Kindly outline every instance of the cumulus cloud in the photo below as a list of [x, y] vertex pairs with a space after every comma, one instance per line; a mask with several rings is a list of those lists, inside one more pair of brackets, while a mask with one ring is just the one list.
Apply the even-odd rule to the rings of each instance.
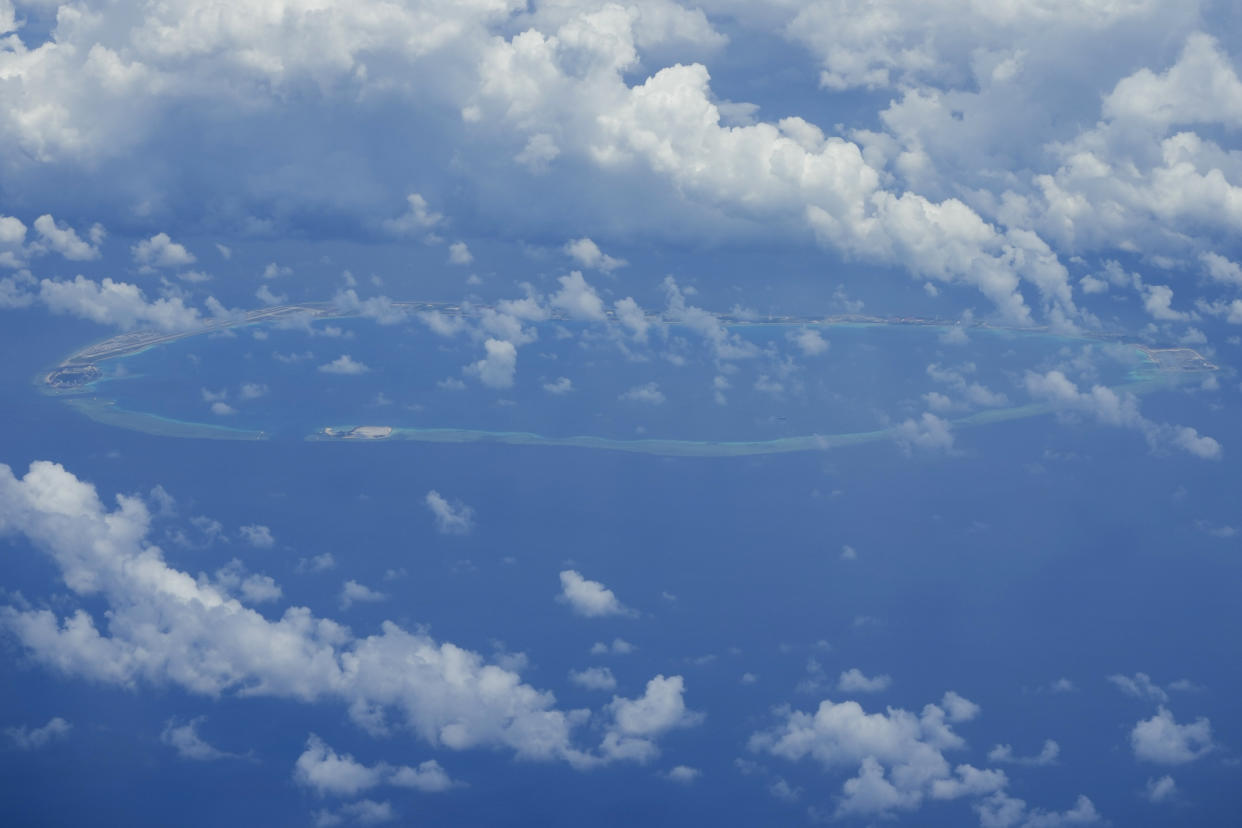
[[1213, 280], [1236, 287], [1242, 287], [1242, 266], [1232, 260], [1211, 251], [1201, 254], [1200, 259], [1208, 276]]
[[559, 574], [562, 590], [557, 600], [568, 605], [577, 614], [587, 617], [597, 617], [634, 614], [620, 602], [612, 591], [599, 582], [586, 579], [575, 570], [565, 570]]
[[424, 499], [425, 504], [434, 516], [438, 531], [444, 534], [467, 534], [473, 527], [473, 509], [461, 502], [451, 503], [435, 490], [429, 490]]
[[389, 801], [380, 802], [365, 798], [354, 802], [343, 804], [334, 810], [322, 809], [314, 812], [314, 825], [318, 828], [330, 828], [346, 823], [365, 825], [374, 825], [393, 821], [398, 817], [396, 812]]
[[778, 724], [750, 736], [750, 750], [792, 761], [813, 758], [827, 769], [856, 768], [858, 773], [843, 784], [836, 815], [878, 816], [917, 809], [926, 798], [952, 799], [964, 796], [978, 797], [1001, 792], [1008, 782], [1004, 772], [978, 769], [966, 764], [951, 766], [944, 753], [965, 748], [965, 742], [953, 730], [950, 723], [975, 717], [979, 708], [958, 694], [947, 694], [940, 704], [927, 704], [919, 715], [891, 706], [885, 713], [868, 713], [856, 702], [823, 700], [814, 713], [785, 709], [778, 711]]
[[829, 342], [825, 339], [819, 331], [809, 328], [802, 328], [795, 332], [791, 332], [788, 336], [789, 340], [800, 349], [805, 356], [817, 356], [826, 353], [830, 346]]
[[632, 643], [620, 638], [615, 638], [611, 644], [603, 642], [596, 642], [590, 649], [591, 655], [618, 654], [629, 654], [633, 652], [637, 649]]
[[377, 296], [362, 300], [352, 288], [337, 292], [333, 299], [333, 305], [344, 314], [355, 315], [371, 319], [382, 325], [392, 325], [405, 321], [408, 313], [386, 296]]
[[995, 763], [1005, 763], [1032, 766], [1045, 766], [1055, 764], [1060, 752], [1059, 744], [1055, 740], [1047, 739], [1038, 754], [1025, 757], [1015, 755], [1011, 746], [1007, 744], [996, 745], [988, 754], [988, 761]]
[[465, 373], [475, 377], [485, 386], [495, 389], [505, 389], [513, 386], [516, 371], [517, 351], [513, 342], [501, 339], [488, 338], [484, 343], [485, 354], [484, 358], [464, 368]]
[[682, 677], [658, 675], [649, 681], [642, 696], [632, 699], [614, 697], [608, 708], [613, 718], [605, 734], [601, 749], [607, 757], [645, 762], [660, 755], [655, 739], [669, 730], [690, 727], [700, 724], [704, 718], [703, 714], [688, 710], [684, 700], [684, 681]]
[[134, 261], [142, 266], [152, 268], [173, 268], [187, 266], [196, 262], [196, 258], [184, 246], [173, 241], [167, 233], [161, 232], [134, 245], [131, 250]]
[[896, 426], [893, 432], [894, 438], [907, 453], [915, 449], [930, 452], [951, 452], [955, 443], [951, 425], [948, 421], [930, 412], [924, 412], [919, 419], [908, 419]]
[[239, 559], [234, 559], [216, 572], [215, 583], [223, 592], [239, 595], [246, 603], [253, 604], [275, 601], [282, 597], [283, 591], [273, 578], [266, 575], [249, 573], [243, 563]]
[[339, 602], [341, 609], [348, 609], [356, 603], [377, 603], [387, 600], [387, 595], [350, 579], [343, 584]]
[[1206, 717], [1200, 717], [1190, 724], [1179, 725], [1166, 707], [1160, 706], [1157, 713], [1149, 719], [1139, 721], [1134, 727], [1130, 737], [1132, 750], [1137, 759], [1158, 764], [1184, 764], [1192, 761], [1211, 751], [1214, 747], [1210, 722]]
[[660, 405], [667, 399], [656, 382], [650, 382], [643, 385], [636, 386], [622, 393], [618, 398], [625, 401], [638, 402], [653, 405]]
[[[970, 363], [954, 368], [942, 368], [938, 363], [932, 363], [926, 367], [926, 374], [935, 381], [946, 385], [959, 394], [965, 407], [997, 407], [1007, 405], [1009, 399], [1002, 393], [993, 391], [979, 383], [967, 379], [967, 375], [973, 373], [976, 369], [974, 364]], [[957, 407], [950, 403], [948, 407]]]
[[350, 754], [339, 754], [314, 733], [308, 737], [305, 749], [296, 761], [293, 776], [297, 783], [310, 789], [320, 796], [350, 797], [382, 785], [416, 789], [424, 793], [443, 792], [460, 784], [452, 780], [440, 764], [434, 760], [427, 760], [416, 766], [393, 766], [383, 762], [369, 766], [360, 763]]
[[1025, 376], [1025, 387], [1032, 397], [1050, 402], [1060, 409], [1088, 414], [1103, 425], [1135, 429], [1142, 433], [1151, 447], [1174, 446], [1203, 459], [1220, 459], [1222, 448], [1218, 441], [1189, 427], [1158, 424], [1141, 415], [1137, 398], [1131, 394], [1117, 392], [1103, 385], [1095, 385], [1088, 391], [1080, 391], [1075, 383], [1058, 369], [1041, 374], [1028, 371]]
[[872, 677], [867, 677], [857, 668], [852, 668], [841, 673], [837, 683], [837, 689], [843, 693], [866, 693], [881, 692], [888, 689], [891, 684], [891, 677], [887, 675], [879, 675]]
[[1091, 825], [1101, 823], [1102, 819], [1091, 800], [1080, 794], [1072, 808], [1060, 812], [1028, 807], [1025, 801], [999, 791], [989, 796], [975, 806], [982, 828], [1060, 828], [1064, 826]]
[[71, 281], [40, 280], [38, 298], [52, 313], [69, 315], [128, 330], [140, 327], [149, 327], [164, 331], [185, 331], [199, 327], [203, 321], [199, 311], [186, 305], [180, 297], [164, 298], [148, 301], [140, 288], [130, 283], [116, 282], [106, 277], [99, 283], [79, 275]]
[[566, 255], [575, 261], [581, 268], [596, 269], [607, 273], [626, 265], [628, 263], [623, 259], [615, 258], [602, 252], [596, 243], [589, 238], [573, 239], [565, 245], [563, 249]]
[[39, 237], [38, 247], [49, 249], [70, 260], [81, 261], [97, 259], [100, 255], [99, 246], [105, 235], [102, 225], [94, 224], [89, 233], [90, 242], [80, 238], [71, 227], [59, 227], [51, 215], [38, 216], [33, 225]]
[[45, 725], [38, 727], [19, 726], [6, 728], [5, 732], [14, 746], [24, 750], [32, 750], [39, 749], [67, 737], [72, 728], [72, 724], [60, 717], [53, 717]]
[[550, 303], [573, 319], [600, 321], [605, 319], [604, 302], [592, 286], [587, 283], [581, 272], [573, 271], [569, 274], [558, 279], [561, 289], [550, 297]]
[[1146, 785], [1145, 794], [1148, 800], [1153, 803], [1166, 802], [1176, 797], [1177, 793], [1177, 787], [1174, 779], [1168, 775], [1157, 778], [1149, 779]]
[[668, 302], [664, 314], [665, 320], [681, 325], [704, 339], [716, 361], [727, 362], [755, 357], [759, 353], [755, 345], [736, 334], [730, 333], [718, 316], [687, 302], [686, 293], [670, 275], [661, 282]]
[[[0, 534], [22, 536], [50, 558], [70, 592], [102, 602], [109, 608], [101, 628], [92, 613], [80, 607], [61, 617], [49, 609], [24, 606], [0, 607], [0, 623], [33, 661], [59, 673], [125, 687], [172, 684], [196, 695], [266, 696], [307, 702], [336, 699], [356, 723], [375, 734], [403, 726], [430, 744], [454, 750], [483, 747], [504, 749], [524, 758], [564, 761], [581, 768], [620, 758], [612, 748], [592, 751], [575, 745], [574, 732], [592, 714], [559, 710], [552, 695], [524, 683], [515, 671], [489, 662], [476, 653], [384, 621], [377, 633], [359, 638], [340, 624], [297, 606], [270, 620], [210, 584], [171, 567], [149, 539], [151, 517], [140, 498], [118, 496], [115, 509], [105, 507], [94, 488], [56, 464], [37, 460], [22, 479], [0, 465]], [[611, 723], [616, 715], [611, 708], [602, 714]]]
[[543, 384], [543, 388], [547, 392], [554, 395], [563, 395], [569, 393], [573, 388], [572, 381], [565, 377], [561, 377], [554, 381]]
[[645, 313], [635, 300], [629, 297], [614, 302], [614, 313], [617, 320], [624, 329], [628, 330], [634, 340], [640, 342], [646, 342], [648, 330], [650, 326]]
[[160, 737], [161, 742], [173, 748], [180, 758], [198, 761], [210, 761], [228, 758], [236, 758], [236, 755], [216, 748], [201, 738], [197, 731], [198, 726], [205, 722], [205, 717], [197, 717], [184, 724], [178, 724], [175, 719], [167, 721]]
[[370, 369], [363, 363], [353, 359], [349, 354], [344, 354], [330, 362], [319, 366], [318, 371], [325, 373], [344, 375], [357, 375], [368, 372]]
[[263, 284], [255, 291], [255, 297], [265, 305], [269, 306], [282, 305], [288, 302], [288, 295], [276, 293], [266, 284]]
[[417, 193], [411, 193], [406, 199], [408, 207], [407, 211], [396, 218], [383, 221], [383, 226], [389, 233], [399, 236], [409, 236], [427, 232], [443, 222], [444, 216], [431, 210], [428, 203], [424, 197]]
[[695, 781], [701, 776], [701, 771], [695, 768], [683, 765], [677, 765], [670, 769], [665, 775], [668, 780], [684, 784], [688, 784]]
[[1107, 676], [1108, 681], [1114, 685], [1124, 693], [1133, 697], [1141, 699], [1149, 699], [1161, 702], [1168, 702], [1168, 693], [1151, 679], [1149, 675], [1143, 672], [1137, 672], [1132, 677], [1118, 674]]
[[450, 244], [448, 263], [455, 265], [464, 266], [472, 263], [474, 258], [465, 242], [458, 241]]
[[610, 669], [606, 667], [593, 667], [580, 671], [570, 670], [569, 681], [586, 689], [595, 690], [610, 691], [616, 688], [617, 682]]

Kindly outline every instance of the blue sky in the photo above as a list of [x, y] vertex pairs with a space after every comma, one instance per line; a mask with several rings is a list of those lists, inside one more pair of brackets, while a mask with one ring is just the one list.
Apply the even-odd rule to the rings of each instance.
[[[1242, 30], [1231, 3], [1136, 0], [938, 0], [426, 2], [0, 0], [0, 539], [8, 565], [0, 585], [0, 818], [7, 824], [877, 824], [1015, 826], [1235, 824], [1239, 807], [1238, 537], [1239, 349], [1242, 345]], [[101, 362], [103, 381], [60, 398], [39, 388], [44, 373], [84, 345], [138, 329], [189, 336], [134, 356]], [[757, 326], [772, 316], [934, 318], [936, 327]], [[1140, 348], [1195, 348], [1212, 371], [1155, 373]], [[306, 440], [325, 426], [393, 425], [386, 441]], [[329, 308], [246, 325], [246, 311], [305, 303]]]

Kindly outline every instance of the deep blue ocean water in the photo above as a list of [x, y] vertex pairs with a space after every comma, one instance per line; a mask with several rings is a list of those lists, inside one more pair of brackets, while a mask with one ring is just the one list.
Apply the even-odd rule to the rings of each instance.
[[[285, 599], [262, 610], [271, 616], [297, 603], [371, 633], [384, 619], [484, 653], [503, 647], [530, 656], [523, 678], [555, 693], [562, 707], [599, 706], [605, 697], [576, 688], [567, 670], [606, 663], [619, 679], [618, 693], [635, 696], [655, 673], [683, 674], [687, 704], [707, 715], [701, 727], [671, 732], [653, 766], [616, 766], [585, 774], [554, 764], [518, 762], [503, 753], [433, 749], [407, 734], [379, 741], [353, 727], [337, 704], [191, 695], [171, 685], [131, 691], [65, 679], [26, 661], [10, 644], [0, 703], [7, 722], [41, 722], [57, 714], [80, 724], [72, 742], [34, 753], [0, 750], [0, 789], [17, 824], [305, 825], [323, 802], [291, 783], [292, 764], [310, 732], [366, 762], [414, 764], [430, 757], [469, 784], [468, 794], [381, 793], [401, 811], [401, 825], [806, 824], [808, 806], [828, 810], [850, 770], [765, 759], [766, 774], [744, 775], [735, 759], [759, 760], [745, 745], [752, 732], [774, 723], [773, 707], [839, 697], [835, 691], [799, 692], [814, 657], [830, 681], [844, 668], [894, 677], [891, 690], [861, 699], [870, 712], [890, 705], [916, 711], [951, 688], [983, 706], [977, 720], [956, 727], [969, 746], [949, 759], [985, 766], [987, 751], [998, 742], [1035, 754], [1046, 737], [1061, 744], [1060, 764], [1046, 768], [1010, 768], [1010, 793], [1037, 807], [1065, 810], [1080, 792], [1088, 795], [1112, 825], [1227, 824], [1236, 810], [1236, 768], [1230, 761], [1242, 742], [1238, 539], [1212, 537], [1200, 528], [1238, 521], [1237, 478], [1230, 461], [1152, 454], [1135, 432], [1059, 421], [1051, 415], [962, 430], [954, 456], [907, 456], [890, 441], [829, 451], [757, 457], [669, 458], [570, 448], [406, 443], [258, 442], [166, 438], [94, 423], [30, 384], [38, 370], [99, 333], [85, 324], [45, 331], [22, 315], [0, 334], [14, 355], [0, 367], [6, 422], [0, 435], [0, 460], [20, 471], [34, 458], [60, 461], [107, 497], [161, 485], [178, 499], [179, 517], [157, 527], [158, 534], [201, 514], [222, 522], [231, 541], [194, 549], [161, 540], [169, 563], [192, 573], [211, 572], [237, 556], [283, 585]], [[406, 362], [402, 372], [374, 358], [377, 370], [361, 377], [319, 378], [314, 366], [347, 352], [370, 364], [365, 337], [328, 343], [291, 336], [260, 341], [194, 339], [123, 361], [139, 377], [100, 386], [117, 396], [187, 419], [206, 420], [202, 390], [262, 381], [271, 387], [252, 407], [239, 402], [235, 425], [286, 424], [289, 435], [333, 419], [360, 420], [358, 404], [382, 390], [399, 406], [424, 404], [411, 423], [456, 424], [457, 415], [482, 429], [514, 424], [571, 431], [589, 416], [584, 408], [563, 420], [523, 413], [523, 405], [546, 399], [529, 375], [568, 376], [560, 355], [547, 370], [530, 365], [545, 339], [522, 350], [514, 406], [472, 406], [433, 382], [453, 374], [474, 349], [441, 352], [415, 328], [395, 338], [427, 362]], [[1186, 677], [1202, 689], [1172, 695], [1179, 722], [1209, 715], [1221, 754], [1192, 773], [1135, 763], [1128, 731], [1153, 705], [1122, 695], [1105, 679], [1114, 673], [1148, 672], [1160, 684]], [[915, 343], [883, 386], [901, 389], [874, 405], [890, 418], [934, 385], [925, 379], [929, 359], [974, 360], [983, 379], [1019, 400], [1005, 373], [1038, 366], [1054, 346], [1033, 342], [1035, 364], [1000, 358], [995, 348], [945, 348], [919, 330], [894, 334], [901, 345]], [[1143, 398], [1148, 415], [1193, 424], [1226, 446], [1242, 446], [1242, 427], [1230, 415], [1239, 394], [1230, 384], [1214, 396], [1171, 391]], [[4, 591], [63, 613], [80, 604], [99, 616], [99, 601], [69, 597], [46, 558], [19, 540], [6, 544]], [[570, 566], [609, 585], [638, 618], [574, 619], [555, 601], [558, 571]], [[223, 750], [253, 751], [251, 762], [158, 761], [160, 732], [169, 717], [207, 716], [200, 734]], [[628, 434], [638, 423], [686, 436], [756, 427], [758, 402], [748, 412], [705, 402], [717, 419], [619, 419], [594, 433]], [[471, 505], [477, 514], [472, 535], [438, 534], [420, 499], [431, 488]], [[1192, 804], [1160, 812], [1140, 799], [1146, 780], [1170, 770]], [[927, 803], [911, 819], [921, 825], [959, 826], [977, 821], [965, 801]], [[336, 601], [344, 579], [383, 588], [390, 600], [340, 611]], [[645, 363], [615, 384], [658, 376], [671, 411], [680, 389], [673, 366]], [[870, 334], [833, 332], [827, 361], [866, 352]], [[262, 522], [278, 543], [270, 551], [244, 548], [235, 527]], [[592, 658], [593, 642], [622, 637], [638, 646], [637, 653]], [[656, 774], [678, 763], [702, 770], [699, 781], [683, 789]], [[270, 352], [313, 349], [317, 360], [286, 372]], [[318, 574], [299, 572], [297, 561], [329, 551], [337, 568]], [[309, 379], [323, 380], [312, 398], [326, 408], [301, 409], [292, 392]], [[781, 802], [767, 788], [778, 775], [802, 792], [796, 804]], [[884, 421], [860, 406], [840, 415], [845, 429]], [[811, 417], [817, 391], [787, 404], [797, 417]], [[1067, 676], [1079, 690], [1053, 695], [1045, 687]], [[856, 370], [849, 365], [824, 370], [839, 381]], [[502, 394], [455, 391], [477, 402]], [[857, 560], [841, 560], [842, 545], [855, 547]], [[573, 382], [597, 396], [586, 373]]]

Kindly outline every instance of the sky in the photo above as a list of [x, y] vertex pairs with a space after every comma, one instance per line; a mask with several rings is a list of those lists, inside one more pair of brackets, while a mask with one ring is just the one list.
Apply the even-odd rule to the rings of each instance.
[[[1035, 828], [1080, 825], [1234, 825], [1241, 810], [1238, 609], [1242, 293], [1242, 14], [1232, 2], [1133, 0], [458, 1], [0, 0], [0, 555], [0, 822], [17, 825], [370, 825], [892, 824]], [[99, 366], [97, 383], [51, 394], [43, 377], [72, 353], [112, 336], [149, 330], [177, 338]], [[1208, 370], [1155, 370], [1151, 352], [1193, 348]], [[356, 425], [393, 426], [387, 439], [338, 439]], [[290, 306], [259, 324], [247, 312]]]

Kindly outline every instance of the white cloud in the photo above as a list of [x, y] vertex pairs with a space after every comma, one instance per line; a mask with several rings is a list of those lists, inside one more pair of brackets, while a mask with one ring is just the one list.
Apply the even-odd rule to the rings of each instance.
[[316, 828], [326, 828], [348, 822], [363, 825], [371, 825], [394, 821], [398, 816], [389, 801], [378, 802], [370, 799], [363, 799], [355, 802], [344, 804], [334, 811], [322, 810], [314, 814]]
[[585, 237], [569, 241], [563, 248], [564, 252], [580, 266], [584, 268], [595, 269], [605, 272], [610, 272], [628, 264], [624, 259], [615, 258], [603, 253], [595, 242]]
[[464, 266], [472, 263], [474, 258], [465, 242], [458, 241], [450, 244], [448, 263], [455, 265]]
[[867, 677], [857, 668], [852, 668], [841, 673], [837, 683], [837, 689], [844, 693], [868, 693], [881, 692], [888, 689], [891, 684], [891, 677], [887, 675], [878, 675], [874, 677]]
[[331, 362], [322, 365], [318, 367], [319, 372], [343, 375], [357, 375], [368, 372], [370, 370], [364, 363], [354, 360], [349, 354], [344, 354]]
[[463, 368], [465, 373], [475, 376], [484, 385], [490, 388], [501, 389], [513, 387], [516, 370], [517, 352], [515, 345], [507, 340], [489, 338], [484, 342], [485, 358]]
[[670, 769], [665, 775], [668, 780], [684, 784], [688, 784], [693, 782], [701, 776], [701, 771], [695, 768], [683, 765], [677, 765]]
[[894, 429], [894, 439], [908, 452], [915, 449], [931, 452], [952, 452], [954, 444], [954, 436], [949, 422], [929, 412], [924, 412], [919, 419], [907, 419]]
[[613, 592], [597, 581], [588, 580], [574, 570], [565, 570], [559, 574], [562, 590], [558, 600], [569, 605], [574, 612], [585, 617], [597, 617], [634, 614], [620, 602]]
[[259, 574], [250, 574], [240, 560], [234, 559], [216, 572], [215, 583], [220, 590], [227, 593], [237, 593], [246, 603], [255, 604], [279, 600], [283, 595], [283, 591], [271, 576]]
[[1171, 712], [1161, 705], [1157, 713], [1149, 719], [1138, 721], [1131, 733], [1131, 745], [1136, 759], [1159, 764], [1183, 764], [1195, 760], [1214, 748], [1210, 721], [1202, 716], [1191, 723], [1182, 725], [1177, 724]]
[[168, 234], [161, 232], [132, 246], [131, 253], [135, 261], [141, 266], [155, 268], [173, 268], [187, 266], [196, 262], [196, 258], [182, 245], [172, 241]]
[[981, 706], [963, 697], [954, 691], [950, 690], [945, 693], [939, 705], [947, 712], [949, 721], [957, 723], [970, 721], [976, 718], [981, 712]]
[[626, 401], [639, 402], [652, 405], [660, 405], [667, 399], [656, 382], [651, 382], [634, 387], [620, 394], [619, 399]]
[[954, 693], [943, 705], [927, 704], [919, 715], [891, 707], [884, 713], [867, 714], [857, 702], [822, 701], [814, 714], [787, 709], [779, 711], [780, 722], [769, 730], [757, 732], [750, 739], [750, 750], [793, 761], [811, 757], [828, 768], [857, 767], [858, 775], [844, 782], [837, 815], [883, 815], [918, 808], [926, 797], [945, 799], [968, 795], [978, 796], [1001, 790], [1008, 780], [1000, 771], [982, 771], [965, 764], [953, 769], [943, 753], [963, 748], [964, 742], [947, 723], [953, 710], [961, 721], [976, 714], [978, 707]]
[[1143, 290], [1143, 301], [1145, 310], [1155, 319], [1163, 321], [1182, 321], [1189, 318], [1189, 314], [1172, 309], [1173, 290], [1165, 285], [1144, 285]]
[[521, 151], [513, 159], [535, 173], [541, 174], [546, 172], [550, 163], [560, 155], [560, 150], [552, 136], [546, 133], [536, 133], [530, 137]]
[[1149, 779], [1146, 785], [1145, 793], [1148, 800], [1153, 803], [1166, 802], [1177, 796], [1177, 787], [1174, 779], [1169, 774], [1159, 778]]
[[615, 654], [629, 654], [633, 652], [637, 649], [633, 644], [620, 638], [615, 638], [611, 645], [604, 642], [596, 642], [590, 649], [590, 654], [594, 655]]
[[41, 727], [31, 728], [24, 726], [6, 728], [6, 734], [15, 746], [24, 750], [40, 749], [55, 741], [61, 740], [67, 737], [72, 728], [72, 724], [60, 717], [54, 717]]
[[218, 416], [229, 416], [237, 413], [235, 408], [228, 404], [222, 401], [216, 401], [211, 403], [210, 408], [211, 412]]
[[1059, 743], [1048, 738], [1037, 755], [1025, 757], [1015, 756], [1012, 747], [1007, 744], [996, 745], [988, 754], [988, 761], [995, 763], [1005, 763], [1030, 766], [1046, 766], [1056, 764], [1060, 751]]
[[270, 390], [266, 384], [258, 383], [245, 383], [241, 385], [239, 393], [241, 399], [248, 400], [257, 399], [266, 395]]
[[1060, 408], [1089, 414], [1103, 425], [1136, 429], [1142, 433], [1152, 448], [1171, 445], [1203, 459], [1219, 459], [1223, 452], [1219, 442], [1189, 427], [1157, 424], [1145, 418], [1140, 412], [1137, 398], [1128, 393], [1120, 394], [1103, 385], [1095, 385], [1088, 391], [1082, 391], [1058, 369], [1043, 374], [1027, 371], [1024, 384], [1030, 396], [1048, 401]]
[[425, 198], [417, 193], [412, 193], [407, 198], [408, 211], [394, 219], [385, 220], [382, 225], [389, 233], [399, 236], [410, 236], [425, 232], [430, 230], [443, 222], [443, 216], [431, 210]]
[[554, 381], [543, 384], [543, 389], [547, 392], [554, 395], [563, 395], [569, 393], [573, 388], [572, 381], [565, 377], [561, 377]]
[[684, 681], [682, 677], [657, 675], [648, 682], [643, 695], [633, 700], [615, 696], [609, 706], [613, 721], [608, 728], [601, 747], [602, 753], [611, 758], [645, 762], [657, 756], [659, 752], [654, 740], [669, 730], [695, 726], [703, 721], [703, 715], [689, 710], [684, 703]]
[[239, 532], [243, 539], [248, 543], [254, 547], [268, 549], [274, 546], [275, 540], [269, 527], [265, 525], [253, 524], [240, 527]]
[[1082, 795], [1078, 797], [1073, 808], [1062, 812], [1048, 811], [1028, 807], [1026, 802], [998, 791], [974, 806], [979, 816], [981, 828], [1062, 828], [1066, 826], [1100, 824], [1101, 818], [1090, 799]]
[[415, 767], [390, 765], [384, 762], [368, 767], [347, 754], [338, 754], [317, 735], [312, 734], [308, 737], [305, 749], [296, 761], [293, 775], [296, 782], [311, 789], [320, 796], [350, 797], [382, 785], [411, 788], [427, 793], [445, 791], [457, 785], [436, 760], [428, 760]]
[[62, 228], [58, 226], [52, 216], [44, 214], [38, 217], [34, 223], [34, 227], [39, 236], [39, 246], [48, 248], [70, 260], [83, 261], [96, 259], [100, 257], [99, 244], [103, 240], [104, 232], [102, 226], [97, 224], [92, 227], [90, 233], [90, 242], [82, 240], [71, 227]]
[[802, 352], [806, 356], [816, 356], [824, 354], [829, 350], [830, 344], [823, 337], [819, 331], [809, 328], [801, 328], [795, 332], [788, 333], [788, 337]]
[[407, 312], [386, 296], [377, 296], [362, 300], [352, 288], [337, 292], [333, 299], [333, 305], [343, 313], [371, 319], [382, 325], [391, 325], [406, 321]]
[[176, 720], [169, 720], [165, 725], [160, 737], [161, 742], [173, 748], [181, 758], [199, 761], [209, 761], [228, 758], [236, 758], [236, 755], [218, 749], [204, 741], [197, 732], [197, 728], [206, 718], [198, 717], [184, 724], [177, 724]]
[[297, 571], [302, 572], [322, 572], [335, 568], [336, 562], [331, 553], [322, 553], [311, 557], [299, 559]]
[[1204, 270], [1213, 280], [1237, 287], [1242, 287], [1242, 266], [1221, 255], [1211, 252], [1206, 252], [1200, 255], [1200, 260], [1204, 266]]
[[650, 326], [645, 313], [635, 300], [629, 297], [614, 302], [614, 312], [619, 323], [630, 332], [634, 340], [640, 342], [646, 342], [648, 330]]
[[665, 318], [669, 321], [681, 324], [704, 339], [710, 348], [715, 359], [722, 362], [751, 358], [757, 355], [758, 351], [754, 344], [735, 334], [730, 334], [718, 316], [698, 307], [688, 304], [685, 299], [686, 294], [670, 275], [661, 283], [667, 298]]
[[[970, 363], [950, 369], [942, 368], [937, 362], [927, 365], [926, 371], [929, 377], [935, 381], [946, 385], [958, 392], [968, 406], [995, 407], [1007, 405], [1009, 399], [1002, 393], [993, 391], [979, 383], [969, 381], [965, 375], [975, 372], [975, 365]], [[925, 396], [932, 405], [943, 410], [956, 406], [946, 396], [933, 392]]]
[[[143, 500], [119, 495], [115, 509], [106, 509], [93, 488], [55, 464], [37, 460], [21, 480], [0, 465], [0, 534], [21, 534], [53, 560], [70, 592], [94, 596], [109, 608], [102, 629], [85, 609], [73, 609], [63, 619], [48, 609], [9, 606], [0, 609], [0, 622], [30, 659], [60, 673], [120, 686], [173, 684], [195, 694], [214, 696], [228, 693], [311, 701], [335, 699], [344, 704], [354, 722], [377, 734], [402, 726], [432, 745], [454, 750], [476, 747], [504, 748], [523, 758], [565, 761], [580, 768], [619, 758], [612, 749], [597, 753], [575, 746], [573, 732], [590, 714], [558, 710], [553, 696], [522, 682], [518, 674], [463, 648], [384, 622], [376, 634], [356, 638], [345, 626], [294, 606], [272, 621], [228, 596], [215, 586], [168, 566], [160, 549], [149, 542], [150, 516]], [[151, 617], [162, 618], [159, 626], [146, 623]]]
[[466, 330], [468, 326], [460, 316], [450, 316], [434, 310], [419, 313], [417, 317], [435, 333], [441, 336], [451, 337]]
[[161, 298], [149, 303], [140, 289], [135, 285], [105, 278], [99, 283], [79, 275], [73, 281], [56, 281], [45, 279], [40, 282], [39, 298], [53, 313], [70, 315], [126, 330], [147, 326], [166, 331], [191, 330], [201, 325], [202, 321], [199, 311], [185, 305], [179, 297]]
[[617, 682], [610, 669], [606, 667], [593, 667], [580, 671], [570, 670], [569, 681], [586, 689], [609, 691], [616, 689]]
[[1133, 677], [1117, 674], [1108, 676], [1108, 680], [1124, 693], [1133, 697], [1143, 699], [1149, 699], [1161, 702], [1168, 702], [1168, 693], [1162, 688], [1153, 682], [1148, 674], [1138, 671]]
[[586, 282], [581, 272], [573, 271], [569, 274], [558, 279], [561, 289], [550, 297], [551, 305], [561, 310], [573, 319], [600, 321], [605, 319], [604, 303], [593, 287]]
[[354, 603], [378, 603], [388, 599], [387, 595], [350, 579], [343, 584], [339, 602], [341, 609], [349, 609]]
[[282, 305], [288, 302], [288, 295], [275, 293], [267, 284], [263, 284], [255, 291], [255, 297], [265, 305], [269, 306]]
[[473, 509], [461, 502], [451, 503], [434, 490], [429, 490], [425, 497], [424, 502], [433, 514], [438, 531], [444, 534], [467, 534], [473, 527]]

